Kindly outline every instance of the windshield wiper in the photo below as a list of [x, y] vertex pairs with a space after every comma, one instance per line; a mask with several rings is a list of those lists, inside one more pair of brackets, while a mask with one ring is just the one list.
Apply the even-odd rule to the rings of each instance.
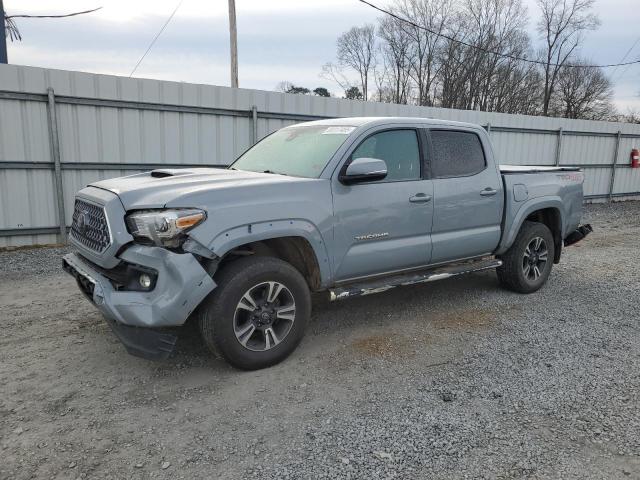
[[284, 175], [285, 175], [284, 173], [276, 172], [269, 170], [264, 170], [263, 173], [273, 174]]

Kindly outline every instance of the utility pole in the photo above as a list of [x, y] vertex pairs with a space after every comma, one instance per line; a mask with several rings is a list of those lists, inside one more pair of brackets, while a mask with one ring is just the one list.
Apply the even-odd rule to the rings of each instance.
[[0, 40], [0, 64], [7, 64], [8, 62], [6, 35], [5, 14], [3, 4], [3, 0], [0, 0], [0, 26], [2, 30], [2, 34]]
[[[235, 7], [235, 0], [228, 0], [229, 8], [229, 18], [230, 40], [231, 71], [231, 88], [238, 88], [238, 67], [237, 44], [236, 12]], [[2, 1], [0, 0], [0, 6]]]

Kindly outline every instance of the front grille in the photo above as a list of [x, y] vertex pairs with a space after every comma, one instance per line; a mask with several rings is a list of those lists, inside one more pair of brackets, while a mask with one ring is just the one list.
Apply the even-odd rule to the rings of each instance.
[[71, 229], [71, 235], [79, 242], [95, 252], [101, 253], [109, 247], [110, 243], [110, 236], [108, 223], [103, 208], [76, 198]]

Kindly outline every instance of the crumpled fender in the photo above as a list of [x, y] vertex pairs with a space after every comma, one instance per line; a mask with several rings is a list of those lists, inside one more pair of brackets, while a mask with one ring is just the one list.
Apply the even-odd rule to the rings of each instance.
[[327, 286], [331, 278], [331, 268], [326, 246], [322, 236], [317, 228], [309, 221], [302, 219], [285, 219], [241, 225], [219, 233], [211, 242], [208, 247], [216, 256], [221, 257], [232, 249], [244, 244], [270, 239], [285, 237], [301, 237], [307, 240], [313, 249], [319, 267], [322, 286]]

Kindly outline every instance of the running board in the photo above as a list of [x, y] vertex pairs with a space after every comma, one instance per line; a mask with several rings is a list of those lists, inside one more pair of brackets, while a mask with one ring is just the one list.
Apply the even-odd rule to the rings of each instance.
[[361, 296], [382, 292], [400, 286], [417, 284], [440, 280], [463, 274], [490, 269], [494, 269], [502, 265], [502, 261], [497, 259], [483, 259], [474, 261], [449, 265], [431, 270], [390, 276], [369, 281], [347, 285], [343, 287], [337, 287], [329, 290], [330, 298], [331, 301], [341, 300], [352, 297]]

